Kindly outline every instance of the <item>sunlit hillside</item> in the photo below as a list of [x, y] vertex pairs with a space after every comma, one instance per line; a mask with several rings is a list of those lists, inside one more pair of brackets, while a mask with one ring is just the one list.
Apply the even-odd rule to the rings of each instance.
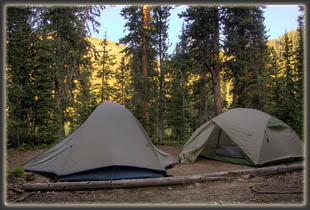
[[[274, 39], [270, 40], [269, 39], [267, 43], [269, 47], [274, 47], [274, 48], [278, 55], [279, 53], [280, 55], [281, 43], [284, 43], [284, 35], [281, 36], [277, 38], [279, 39]], [[292, 30], [287, 33], [290, 40], [292, 40], [294, 48], [295, 47], [297, 46], [298, 38], [298, 32], [296, 30]]]

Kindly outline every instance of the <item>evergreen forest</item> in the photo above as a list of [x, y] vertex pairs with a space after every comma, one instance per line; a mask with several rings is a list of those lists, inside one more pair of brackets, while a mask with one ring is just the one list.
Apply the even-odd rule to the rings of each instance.
[[121, 104], [133, 113], [143, 126], [154, 143], [173, 142], [184, 143], [199, 126], [216, 116], [230, 109], [239, 107], [258, 109], [282, 120], [292, 127], [301, 138], [303, 138], [304, 82], [304, 9], [300, 6], [300, 15], [297, 20], [297, 30], [287, 32], [276, 40], [268, 40], [264, 19], [263, 7], [254, 6], [242, 7], [213, 6], [209, 7], [189, 7], [178, 15], [184, 20], [174, 53], [168, 54], [169, 42], [168, 37], [169, 19], [174, 6], [142, 6], [125, 6], [119, 14], [126, 20], [124, 36], [116, 43], [109, 40], [107, 33], [100, 39], [91, 36], [91, 31], [98, 31], [101, 24], [97, 20], [110, 6], [80, 6], [60, 7], [34, 6], [6, 7], [6, 108], [7, 144], [9, 148], [27, 148], [46, 147], [57, 143], [80, 126], [100, 103], [111, 101]]

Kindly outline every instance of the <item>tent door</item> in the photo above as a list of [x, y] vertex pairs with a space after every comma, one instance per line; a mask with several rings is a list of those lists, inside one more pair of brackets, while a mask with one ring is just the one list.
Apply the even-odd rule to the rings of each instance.
[[238, 145], [233, 142], [225, 132], [220, 129], [218, 137], [218, 140], [216, 148], [216, 154], [219, 155], [226, 157], [243, 159], [247, 157], [246, 156], [242, 150], [238, 147]]

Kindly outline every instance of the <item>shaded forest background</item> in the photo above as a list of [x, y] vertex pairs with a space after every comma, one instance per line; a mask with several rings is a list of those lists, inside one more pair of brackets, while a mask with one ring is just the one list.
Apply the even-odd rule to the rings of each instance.
[[226, 110], [238, 107], [255, 108], [277, 117], [290, 125], [302, 139], [303, 135], [303, 104], [304, 12], [301, 6], [297, 30], [288, 32], [275, 40], [267, 40], [262, 7], [190, 7], [178, 16], [184, 20], [175, 51], [171, 54], [166, 53], [170, 44], [167, 33], [170, 13], [174, 6], [143, 6], [139, 7], [127, 6], [120, 12], [126, 21], [125, 29], [128, 33], [117, 43], [108, 40], [107, 34], [101, 39], [91, 37], [90, 29], [97, 30], [100, 25], [96, 20], [107, 8], [103, 6], [57, 7], [8, 7], [6, 11], [6, 42], [7, 46], [6, 85], [7, 89], [6, 106], [7, 138], [8, 147], [19, 148], [45, 147], [56, 143], [79, 127], [99, 104], [106, 101], [112, 101], [122, 104], [133, 113], [142, 124], [154, 142], [185, 142], [200, 125]]

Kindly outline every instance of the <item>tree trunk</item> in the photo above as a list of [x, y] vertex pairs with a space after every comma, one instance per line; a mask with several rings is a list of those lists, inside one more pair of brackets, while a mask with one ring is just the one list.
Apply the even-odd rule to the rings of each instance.
[[125, 89], [124, 85], [125, 87], [124, 82], [124, 69], [121, 69], [121, 103], [124, 107], [125, 106], [124, 99], [124, 87]]
[[213, 72], [212, 70], [212, 82], [213, 86], [214, 100], [215, 114], [216, 116], [222, 113], [221, 100], [222, 102], [221, 98], [220, 83], [220, 77], [219, 73]]
[[199, 119], [199, 125], [198, 127], [205, 123], [206, 122], [206, 118], [208, 114], [208, 107], [207, 105], [208, 101], [207, 84], [207, 72], [203, 70], [201, 70], [201, 79], [203, 80], [202, 85], [204, 85], [200, 88], [202, 88], [201, 94], [200, 92], [200, 96]]
[[61, 83], [62, 85], [62, 80], [58, 71], [56, 71], [55, 75], [55, 100], [57, 108], [57, 112], [59, 117], [59, 123], [58, 128], [59, 126], [58, 135], [63, 136], [65, 136], [65, 128], [64, 130], [65, 119], [63, 107], [62, 100], [63, 102], [63, 95], [62, 93], [63, 89]]
[[[159, 80], [160, 84], [159, 95], [159, 114], [158, 112], [159, 118], [159, 142], [161, 143], [163, 140], [164, 127], [163, 124], [163, 115], [164, 109], [163, 105], [164, 101], [164, 90], [163, 92], [164, 81], [163, 62], [163, 50], [162, 48], [164, 39], [163, 41], [162, 36], [162, 29], [161, 31], [162, 21], [161, 23], [160, 21], [159, 35], [160, 33], [159, 48], [159, 54], [160, 60], [159, 58], [160, 66], [160, 76]], [[161, 19], [159, 20], [161, 21]]]
[[185, 104], [186, 88], [185, 90], [186, 86], [185, 70], [181, 71], [182, 73], [182, 91], [183, 89], [182, 96], [182, 131], [183, 129], [182, 134], [183, 135], [182, 138], [186, 137], [185, 136], [185, 130], [186, 124], [185, 109]]
[[164, 129], [163, 122], [163, 114], [164, 110], [163, 103], [164, 91], [163, 93], [164, 78], [162, 66], [162, 59], [160, 55], [160, 82], [159, 99], [159, 142], [162, 142], [163, 138]]
[[104, 90], [105, 78], [104, 65], [102, 68], [102, 79], [101, 83], [102, 81], [101, 88], [101, 103], [105, 102], [104, 101]]
[[215, 114], [216, 116], [222, 113], [222, 109], [221, 104], [222, 102], [221, 97], [220, 78], [220, 68], [219, 49], [219, 12], [217, 7], [215, 7], [214, 10], [214, 36], [215, 38], [213, 39], [214, 53], [214, 68], [211, 72], [212, 76], [212, 82], [213, 86], [214, 100]]
[[37, 183], [33, 184], [29, 183], [23, 185], [23, 189], [27, 191], [34, 191], [38, 190], [43, 191], [55, 191], [78, 190], [97, 190], [104, 189], [127, 188], [147, 187], [152, 186], [160, 186], [173, 185], [194, 183], [194, 182], [222, 180], [227, 178], [219, 177], [205, 177], [202, 175], [192, 175], [190, 176], [169, 177], [159, 178], [137, 179], [106, 181], [97, 181], [69, 182], [47, 183]]
[[[146, 5], [144, 5], [142, 6], [143, 18], [143, 26], [144, 30], [142, 44], [143, 49], [142, 56], [143, 68], [144, 86], [144, 94], [145, 96], [148, 94], [148, 90], [146, 82], [147, 82], [148, 72], [148, 62], [147, 58], [148, 54], [147, 55], [148, 41], [147, 42], [148, 38], [149, 17], [149, 13], [148, 9]], [[146, 130], [148, 130], [149, 118], [149, 104], [147, 99], [145, 97], [143, 103], [144, 105], [144, 116], [146, 123], [145, 122], [146, 128]]]
[[209, 119], [208, 110], [209, 109], [208, 106], [208, 95], [207, 93], [206, 98], [204, 105], [205, 112], [204, 115], [204, 120], [206, 123]]

